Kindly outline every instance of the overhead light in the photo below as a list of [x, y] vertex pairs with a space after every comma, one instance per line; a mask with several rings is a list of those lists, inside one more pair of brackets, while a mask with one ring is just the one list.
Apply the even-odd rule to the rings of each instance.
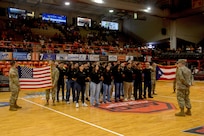
[[113, 13], [115, 11], [113, 10], [109, 10], [109, 13]]
[[151, 7], [148, 7], [142, 11], [146, 12], [150, 12], [151, 11]]
[[148, 7], [147, 10], [151, 10], [151, 7]]
[[67, 6], [70, 5], [70, 2], [65, 2], [66, 7]]
[[100, 4], [104, 3], [104, 1], [102, 0], [91, 0], [94, 2]]

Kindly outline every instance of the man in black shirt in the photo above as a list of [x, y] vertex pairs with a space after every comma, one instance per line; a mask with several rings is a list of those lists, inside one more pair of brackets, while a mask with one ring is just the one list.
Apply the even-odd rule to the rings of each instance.
[[148, 87], [148, 96], [149, 98], [153, 98], [151, 94], [151, 71], [150, 64], [151, 63], [147, 62], [145, 64], [145, 69], [143, 69], [144, 79], [144, 98], [146, 98], [146, 90]]
[[134, 70], [135, 77], [134, 88], [134, 94], [135, 100], [138, 99], [138, 96], [137, 98], [138, 94], [138, 90], [139, 90], [139, 99], [143, 99], [142, 96], [142, 66], [140, 62], [136, 64], [136, 68]]
[[131, 99], [132, 92], [133, 86], [133, 71], [131, 67], [132, 67], [132, 64], [130, 63], [128, 63], [126, 69], [124, 71], [124, 76], [123, 74], [124, 80], [124, 97], [125, 99], [123, 100], [127, 101]]
[[62, 61], [61, 63], [59, 63], [58, 67], [57, 67], [59, 71], [58, 88], [57, 86], [57, 102], [59, 102], [59, 95], [60, 87], [62, 87], [62, 101], [66, 100], [64, 98], [64, 80], [66, 72], [66, 69], [63, 68], [64, 64]]

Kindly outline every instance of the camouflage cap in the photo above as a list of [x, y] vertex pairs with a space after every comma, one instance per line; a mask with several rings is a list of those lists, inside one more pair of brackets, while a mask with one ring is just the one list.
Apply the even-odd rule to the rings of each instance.
[[187, 60], [185, 59], [180, 59], [176, 62], [179, 63], [186, 64]]

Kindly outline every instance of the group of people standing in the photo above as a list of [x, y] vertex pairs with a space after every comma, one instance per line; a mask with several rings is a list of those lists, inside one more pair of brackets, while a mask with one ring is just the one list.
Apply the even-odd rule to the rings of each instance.
[[[52, 93], [53, 107], [55, 104], [55, 98], [57, 98], [57, 102], [59, 102], [59, 96], [60, 88], [62, 88], [62, 101], [66, 101], [69, 105], [70, 101], [70, 92], [72, 88], [72, 94], [73, 102], [76, 102], [76, 108], [80, 107], [79, 106], [79, 99], [81, 93], [81, 98], [82, 106], [88, 106], [85, 102], [85, 95], [88, 102], [90, 97], [90, 106], [96, 106], [100, 104], [100, 95], [103, 103], [107, 103], [111, 102], [111, 98], [113, 90], [113, 86], [115, 86], [115, 102], [122, 101], [135, 100], [142, 99], [146, 99], [146, 90], [148, 90], [148, 98], [153, 98], [152, 95], [155, 94], [156, 76], [156, 64], [154, 63], [150, 66], [149, 62], [145, 62], [145, 68], [143, 68], [141, 62], [125, 62], [127, 63], [114, 62], [113, 64], [109, 63], [105, 63], [101, 64], [97, 62], [91, 64], [89, 63], [75, 63], [70, 62], [68, 66], [64, 68], [64, 63], [60, 62], [57, 66], [55, 62], [50, 60], [52, 84], [53, 84], [51, 89], [46, 90], [46, 99], [47, 101], [45, 105], [49, 106], [50, 92]], [[191, 71], [185, 66], [187, 61], [182, 59], [177, 61], [177, 67], [175, 81], [177, 92], [177, 100], [180, 108], [180, 112], [176, 113], [175, 116], [180, 116], [191, 115], [191, 104], [189, 96], [190, 92], [191, 80]], [[9, 73], [9, 88], [11, 92], [10, 103], [9, 111], [16, 111], [22, 107], [17, 104], [18, 95], [20, 90], [19, 78], [16, 61], [11, 61], [11, 67]], [[65, 82], [66, 84], [66, 95], [64, 94]], [[142, 83], [144, 80], [144, 90], [142, 90]], [[184, 112], [184, 107], [188, 108], [186, 112]], [[54, 94], [57, 92], [57, 95]]]
[[[76, 107], [79, 108], [79, 100], [81, 97], [82, 106], [88, 106], [85, 101], [90, 101], [90, 106], [95, 106], [99, 105], [102, 100], [102, 103], [110, 103], [113, 92], [115, 89], [115, 102], [122, 101], [136, 100], [140, 99], [153, 98], [152, 94], [156, 94], [155, 90], [156, 78], [156, 64], [153, 62], [151, 66], [149, 62], [145, 62], [145, 69], [141, 62], [136, 62], [128, 61], [130, 62], [119, 63], [121, 62], [105, 63], [107, 62], [102, 63], [98, 62], [90, 63], [89, 62], [83, 63], [76, 63], [70, 62], [65, 66], [65, 62], [61, 62], [55, 66], [54, 62], [51, 64], [52, 68], [53, 85], [57, 91], [56, 98], [59, 103], [59, 93], [61, 88], [62, 94], [62, 101], [66, 101], [69, 105], [70, 101], [70, 96], [72, 93], [72, 100], [76, 103]], [[46, 105], [49, 105], [49, 89], [46, 94], [47, 101]], [[53, 105], [55, 100], [55, 95], [53, 92]], [[142, 83], [144, 80], [144, 87], [142, 87]], [[65, 91], [65, 84], [66, 86], [66, 94]]]

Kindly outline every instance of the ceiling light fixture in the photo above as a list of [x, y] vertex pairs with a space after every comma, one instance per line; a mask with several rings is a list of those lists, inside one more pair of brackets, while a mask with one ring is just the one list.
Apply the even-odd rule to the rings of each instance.
[[142, 11], [146, 12], [150, 12], [151, 11], [151, 7], [148, 7]]
[[104, 3], [104, 1], [102, 0], [91, 0], [94, 2], [100, 4]]
[[113, 10], [109, 10], [109, 13], [113, 13], [115, 11]]
[[70, 5], [70, 2], [65, 2], [66, 7], [67, 6]]

